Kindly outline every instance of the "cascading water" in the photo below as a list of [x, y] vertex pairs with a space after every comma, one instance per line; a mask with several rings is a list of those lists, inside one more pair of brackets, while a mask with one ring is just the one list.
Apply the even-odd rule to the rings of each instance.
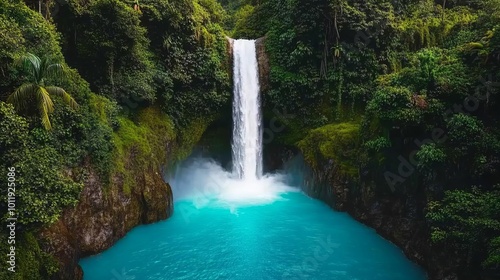
[[260, 101], [260, 92], [258, 74], [258, 66], [256, 52], [255, 40], [245, 40], [242, 39], [233, 41], [233, 57], [234, 61], [233, 66], [234, 83], [233, 112], [233, 132], [232, 149], [233, 173], [240, 179], [248, 180], [260, 178], [262, 174], [262, 135], [261, 124]]

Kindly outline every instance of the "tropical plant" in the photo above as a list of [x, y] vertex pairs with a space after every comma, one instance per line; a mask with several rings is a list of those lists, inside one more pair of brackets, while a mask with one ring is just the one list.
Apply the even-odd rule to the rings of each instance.
[[78, 104], [63, 88], [55, 86], [45, 86], [46, 79], [58, 79], [64, 77], [64, 69], [63, 65], [58, 63], [52, 64], [48, 58], [42, 59], [32, 53], [28, 53], [17, 60], [17, 63], [27, 75], [28, 81], [23, 84], [8, 97], [7, 102], [13, 104], [17, 111], [25, 110], [35, 105], [38, 109], [42, 123], [46, 130], [51, 130], [52, 128], [48, 115], [54, 111], [54, 104], [50, 96], [58, 96], [73, 109], [78, 109]]
[[499, 267], [500, 261], [500, 257], [498, 249], [500, 233], [500, 222], [499, 218], [500, 210], [500, 192], [497, 185], [490, 190], [485, 190], [479, 187], [472, 187], [467, 190], [454, 190], [446, 191], [444, 197], [441, 201], [432, 201], [429, 203], [428, 210], [426, 217], [429, 221], [431, 226], [431, 239], [433, 243], [450, 246], [465, 256], [479, 258], [483, 266]]

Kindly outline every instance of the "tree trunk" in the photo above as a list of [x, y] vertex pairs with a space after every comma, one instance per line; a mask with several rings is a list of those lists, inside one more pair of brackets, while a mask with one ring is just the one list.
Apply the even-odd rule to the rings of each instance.
[[109, 73], [109, 77], [111, 86], [112, 93], [114, 96], [115, 92], [114, 74], [114, 56], [112, 55], [108, 60]]

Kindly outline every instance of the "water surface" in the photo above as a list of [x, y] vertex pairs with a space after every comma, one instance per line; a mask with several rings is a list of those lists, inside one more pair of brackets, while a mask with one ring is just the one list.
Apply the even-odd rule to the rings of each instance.
[[[137, 227], [130, 232], [112, 248], [98, 255], [84, 259], [80, 263], [84, 271], [84, 280], [123, 279], [153, 280], [188, 279], [332, 279], [413, 280], [426, 279], [424, 272], [405, 257], [399, 248], [377, 235], [375, 231], [357, 222], [344, 213], [334, 211], [324, 204], [308, 197], [300, 192], [289, 189], [277, 188], [281, 191], [275, 197], [265, 196], [254, 199], [249, 203], [242, 203], [241, 199], [222, 191], [214, 198], [178, 199], [175, 204], [175, 213], [170, 219], [155, 224]], [[195, 176], [186, 177], [183, 183], [194, 182]], [[279, 184], [271, 179], [268, 183]], [[252, 187], [247, 184], [240, 188]], [[231, 184], [229, 179], [224, 184]]]

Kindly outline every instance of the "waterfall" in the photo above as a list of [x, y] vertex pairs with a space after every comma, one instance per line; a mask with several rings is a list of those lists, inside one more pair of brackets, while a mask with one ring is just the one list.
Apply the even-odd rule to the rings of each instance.
[[237, 177], [245, 180], [259, 178], [262, 174], [262, 134], [261, 123], [260, 100], [260, 93], [258, 73], [258, 67], [256, 51], [255, 40], [241, 40], [233, 40], [233, 77], [234, 81], [233, 100], [233, 129], [232, 150], [233, 172]]

